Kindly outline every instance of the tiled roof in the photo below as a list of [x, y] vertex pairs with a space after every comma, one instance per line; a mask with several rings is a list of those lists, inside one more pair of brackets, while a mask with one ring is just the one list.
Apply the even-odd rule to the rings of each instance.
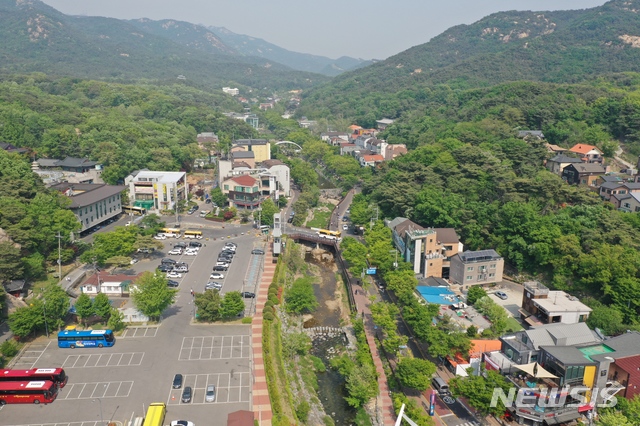
[[442, 243], [459, 243], [460, 241], [458, 236], [454, 228], [433, 228], [436, 232], [438, 241]]
[[583, 163], [579, 164], [572, 164], [566, 167], [573, 167], [580, 173], [595, 173], [595, 174], [599, 173], [604, 174], [606, 171], [601, 165], [593, 163]]
[[592, 150], [596, 150], [600, 152], [602, 152], [596, 147], [591, 145], [583, 144], [577, 144], [570, 148], [569, 151], [582, 154], [586, 154]]
[[125, 190], [127, 186], [99, 184], [87, 184], [61, 183], [50, 187], [63, 193], [71, 189], [71, 195], [68, 196], [71, 200], [70, 208], [78, 208], [91, 205], [97, 202], [118, 194]]
[[56, 165], [59, 167], [91, 167], [96, 165], [97, 163], [86, 158], [67, 157], [63, 160], [58, 161]]
[[363, 155], [363, 158], [365, 162], [378, 161], [384, 161], [384, 157], [383, 156], [379, 154], [374, 154], [376, 155]]
[[250, 187], [256, 185], [257, 181], [256, 179], [250, 176], [246, 175], [241, 175], [243, 176], [239, 176], [229, 179], [237, 183], [242, 186]]

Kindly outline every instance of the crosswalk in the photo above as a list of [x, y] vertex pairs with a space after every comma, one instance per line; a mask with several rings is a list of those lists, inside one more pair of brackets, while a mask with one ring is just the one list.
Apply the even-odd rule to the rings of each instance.
[[454, 426], [479, 426], [479, 423], [474, 421], [473, 422], [469, 422], [461, 423]]

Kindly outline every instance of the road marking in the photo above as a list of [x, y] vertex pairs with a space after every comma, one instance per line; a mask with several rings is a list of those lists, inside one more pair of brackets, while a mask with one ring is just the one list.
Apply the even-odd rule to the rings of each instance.
[[140, 366], [144, 357], [144, 353], [140, 352], [132, 352], [130, 353], [98, 354], [90, 354], [68, 355], [62, 366], [64, 368], [83, 368], [106, 367], [115, 367]]
[[133, 387], [133, 381], [123, 381], [121, 382], [106, 382], [78, 383], [68, 384], [60, 390], [57, 400], [74, 400], [83, 399], [106, 398], [113, 398], [128, 397]]
[[157, 333], [159, 327], [127, 327], [124, 332], [119, 338], [131, 338], [152, 337], [156, 337]]
[[15, 425], [16, 426], [98, 426], [102, 423], [99, 421], [76, 421], [70, 422], [44, 423], [31, 424]]
[[220, 359], [243, 358], [249, 358], [251, 350], [250, 341], [250, 336], [244, 335], [233, 335], [231, 336], [209, 336], [183, 337], [183, 340], [178, 360], [205, 360]]
[[[230, 373], [210, 374], [186, 374], [183, 378], [183, 386], [180, 390], [171, 388], [169, 394], [167, 401], [167, 405], [195, 405], [214, 404], [239, 403], [250, 402], [251, 378], [251, 372], [234, 372]], [[216, 397], [214, 402], [205, 402], [206, 387], [215, 382], [216, 386]], [[190, 403], [182, 403], [181, 398], [182, 392], [185, 386], [191, 386], [192, 390], [192, 398]], [[198, 385], [198, 383], [204, 383], [204, 385]]]

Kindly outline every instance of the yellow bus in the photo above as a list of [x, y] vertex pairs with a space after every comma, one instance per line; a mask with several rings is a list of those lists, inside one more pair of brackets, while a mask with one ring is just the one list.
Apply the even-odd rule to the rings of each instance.
[[202, 231], [188, 230], [187, 229], [184, 233], [183, 237], [186, 239], [201, 239], [203, 238], [202, 233]]
[[166, 404], [161, 402], [157, 403], [151, 403], [148, 408], [146, 415], [144, 419], [143, 426], [163, 426], [166, 414]]
[[166, 237], [171, 238], [171, 237], [178, 238], [182, 235], [180, 229], [174, 228], [162, 228], [161, 231]]
[[141, 216], [146, 214], [146, 209], [141, 207], [131, 206], [122, 206], [122, 209], [123, 213], [132, 215]]
[[322, 237], [326, 237], [332, 239], [338, 239], [342, 236], [340, 231], [334, 231], [323, 229], [319, 229], [317, 232], [318, 235]]

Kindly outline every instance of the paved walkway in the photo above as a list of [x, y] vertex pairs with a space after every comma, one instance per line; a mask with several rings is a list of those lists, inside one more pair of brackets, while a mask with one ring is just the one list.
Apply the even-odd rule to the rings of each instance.
[[375, 328], [369, 307], [370, 302], [363, 288], [358, 285], [353, 285], [352, 289], [357, 308], [357, 312], [364, 320], [366, 338], [370, 349], [378, 377], [378, 382], [379, 394], [377, 403], [378, 413], [382, 415], [381, 423], [385, 426], [394, 426], [396, 418], [386, 376], [379, 351], [375, 339]]
[[251, 331], [252, 335], [253, 369], [254, 381], [252, 391], [252, 405], [254, 413], [254, 418], [259, 421], [259, 426], [271, 426], [271, 420], [273, 416], [269, 397], [264, 364], [262, 346], [263, 316], [263, 309], [268, 297], [268, 289], [273, 280], [275, 272], [276, 266], [273, 262], [271, 247], [265, 250], [264, 263], [264, 268], [257, 292], [256, 297], [256, 311], [252, 321]]

